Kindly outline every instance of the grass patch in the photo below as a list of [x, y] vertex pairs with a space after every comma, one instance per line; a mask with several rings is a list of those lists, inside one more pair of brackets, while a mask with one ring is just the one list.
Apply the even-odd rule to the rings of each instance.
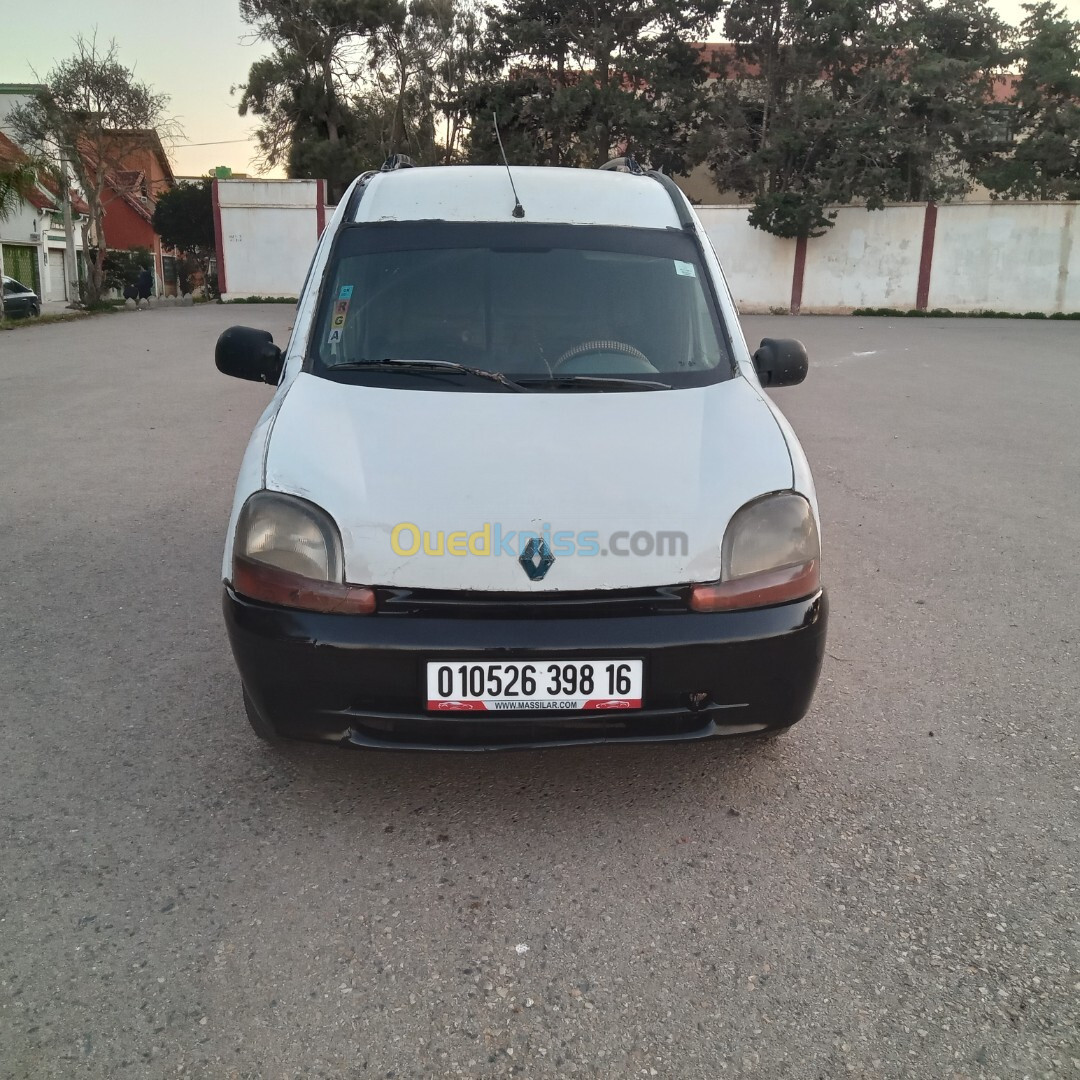
[[923, 318], [977, 318], [1047, 320], [1080, 320], [1080, 312], [1059, 312], [1048, 315], [1042, 312], [1032, 311], [1022, 313], [988, 310], [979, 310], [969, 312], [938, 308], [924, 311], [915, 309], [882, 308], [856, 308], [851, 315], [864, 317]]
[[0, 330], [14, 330], [46, 324], [76, 321], [93, 315], [110, 313], [116, 310], [115, 306], [106, 304], [93, 310], [82, 310], [46, 313], [36, 317], [13, 319], [0, 319]]
[[277, 296], [252, 296], [250, 297], [236, 298], [221, 302], [228, 304], [283, 304], [296, 305], [299, 299], [295, 297]]

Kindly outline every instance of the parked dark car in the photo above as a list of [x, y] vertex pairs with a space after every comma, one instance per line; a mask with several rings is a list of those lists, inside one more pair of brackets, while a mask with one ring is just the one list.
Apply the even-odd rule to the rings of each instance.
[[3, 279], [4, 301], [4, 315], [8, 318], [33, 317], [40, 315], [40, 299], [38, 295], [15, 279], [5, 275]]

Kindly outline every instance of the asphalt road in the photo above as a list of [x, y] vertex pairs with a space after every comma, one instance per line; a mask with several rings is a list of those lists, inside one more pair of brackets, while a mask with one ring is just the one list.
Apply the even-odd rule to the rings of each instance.
[[800, 335], [812, 350], [809, 381], [776, 394], [804, 441], [818, 481], [833, 618], [824, 677], [810, 717], [780, 741], [691, 748], [615, 748], [485, 756], [367, 755], [317, 747], [268, 750], [249, 735], [219, 613], [219, 555], [239, 457], [269, 390], [219, 377], [210, 360], [216, 332], [236, 319], [284, 332], [291, 308], [209, 308], [124, 314], [0, 335], [0, 1077], [523, 1077], [1000, 1078], [1080, 1076], [1080, 760], [1080, 496], [1080, 328], [1071, 322], [747, 318], [748, 334]]

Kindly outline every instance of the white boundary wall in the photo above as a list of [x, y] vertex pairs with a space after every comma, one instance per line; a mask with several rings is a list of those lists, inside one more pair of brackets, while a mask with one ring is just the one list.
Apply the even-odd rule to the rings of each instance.
[[930, 307], [970, 310], [976, 308], [1016, 311], [1070, 312], [1080, 310], [1080, 205], [1073, 203], [998, 203], [984, 204], [956, 204], [939, 207], [935, 250], [930, 287]]
[[749, 211], [748, 207], [696, 207], [722, 266], [736, 301], [743, 310], [750, 312], [765, 312], [781, 306], [786, 312], [790, 301], [796, 246], [793, 241], [783, 240], [753, 228], [747, 222]]
[[860, 207], [839, 207], [834, 225], [825, 235], [805, 241], [801, 290], [798, 281], [799, 243], [779, 239], [747, 225], [747, 206], [700, 207], [696, 208], [714, 245], [740, 308], [747, 313], [799, 309], [804, 313], [846, 313], [857, 307], [915, 308], [919, 306], [920, 277], [926, 293], [924, 307], [961, 311], [1080, 312], [1080, 203], [999, 202], [946, 204], [930, 211], [922, 204], [899, 205], [872, 212]]
[[808, 240], [801, 310], [846, 312], [858, 307], [883, 306], [910, 309], [916, 306], [922, 236], [925, 213], [924, 206], [896, 206], [874, 213], [848, 207], [825, 236]]
[[[749, 226], [747, 206], [704, 206], [697, 209], [728, 277], [736, 301], [744, 312], [845, 313], [860, 307], [914, 308], [1056, 313], [1080, 311], [1080, 204], [996, 201], [927, 207], [922, 204], [895, 205], [876, 212], [859, 207], [837, 207], [835, 223], [824, 235], [801, 243], [777, 238]], [[327, 217], [324, 181], [226, 180], [213, 184], [219, 282], [225, 299], [259, 296], [297, 296]]]
[[298, 297], [312, 256], [326, 219], [325, 182], [314, 180], [214, 180], [213, 194], [219, 287], [225, 300], [257, 296], [277, 296]]

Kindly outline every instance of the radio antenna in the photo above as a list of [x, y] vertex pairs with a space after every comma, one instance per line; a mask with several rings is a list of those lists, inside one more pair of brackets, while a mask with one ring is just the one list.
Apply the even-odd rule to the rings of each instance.
[[515, 199], [515, 204], [512, 212], [512, 216], [519, 219], [525, 217], [525, 212], [518, 196], [510, 168], [502, 141], [497, 119], [497, 113], [493, 112], [493, 120], [495, 132], [503, 162], [506, 168], [508, 176]]

